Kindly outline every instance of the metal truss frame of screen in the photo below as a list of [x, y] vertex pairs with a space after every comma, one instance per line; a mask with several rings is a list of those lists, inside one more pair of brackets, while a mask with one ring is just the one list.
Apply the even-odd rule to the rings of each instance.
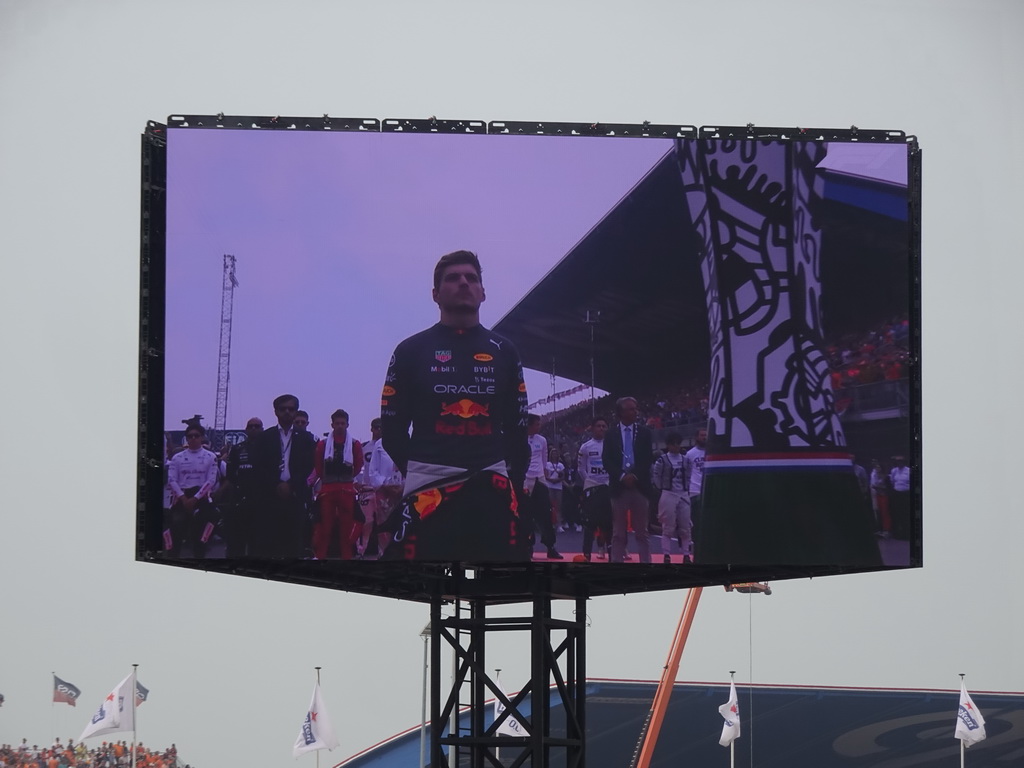
[[[178, 115], [148, 123], [142, 136], [138, 490], [136, 556], [141, 561], [427, 602], [446, 596], [516, 602], [541, 594], [569, 598], [918, 567], [922, 561], [920, 322], [921, 153], [916, 137], [890, 130], [374, 118], [230, 116]], [[426, 297], [434, 260], [461, 247], [479, 252], [486, 279], [485, 325], [516, 348], [527, 377], [514, 393], [516, 358], [427, 340], [424, 363], [396, 343], [438, 318]], [[528, 398], [552, 450], [550, 476], [565, 475], [560, 507], [551, 508], [547, 482], [509, 504], [511, 486], [500, 466], [423, 482], [424, 452], [453, 439], [485, 457], [499, 435], [520, 430]], [[349, 488], [349, 468], [383, 382], [384, 439], [409, 471]], [[283, 439], [277, 430], [244, 431], [249, 413], [279, 416], [272, 397], [299, 389], [313, 430], [326, 438]], [[338, 405], [353, 410], [348, 440], [323, 431]], [[438, 393], [436, 414], [423, 419], [423, 398], [401, 399], [406, 389]], [[500, 509], [495, 524], [464, 516], [480, 507]], [[616, 422], [635, 405], [640, 416], [627, 432]], [[398, 443], [395, 427], [412, 423], [413, 439]]]

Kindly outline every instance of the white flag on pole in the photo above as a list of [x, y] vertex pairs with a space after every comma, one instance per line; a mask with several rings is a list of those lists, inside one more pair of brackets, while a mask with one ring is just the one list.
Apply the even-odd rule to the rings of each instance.
[[719, 743], [723, 746], [728, 746], [741, 735], [738, 698], [734, 682], [731, 682], [730, 689], [730, 696], [727, 702], [719, 707], [719, 711], [725, 721], [723, 727]]
[[335, 734], [320, 692], [319, 682], [315, 686], [311, 704], [293, 748], [293, 756], [297, 757], [304, 753], [324, 749], [331, 750], [340, 744]]
[[[529, 735], [518, 720], [510, 715], [500, 724], [496, 730], [496, 735], [520, 736], [527, 736]], [[494, 720], [496, 721], [506, 708], [503, 704], [500, 699], [495, 699], [494, 706]], [[497, 688], [508, 698], [501, 683], [500, 678], [496, 680]]]
[[954, 736], [962, 741], [966, 747], [981, 741], [987, 737], [984, 718], [976, 707], [962, 682], [957, 719]]
[[132, 731], [134, 726], [131, 694], [134, 674], [130, 674], [106, 697], [84, 730], [78, 741], [82, 741], [90, 737], [116, 732]]

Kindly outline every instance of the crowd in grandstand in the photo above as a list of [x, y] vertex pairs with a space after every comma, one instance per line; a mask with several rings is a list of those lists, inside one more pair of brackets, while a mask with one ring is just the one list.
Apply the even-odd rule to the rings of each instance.
[[909, 359], [909, 320], [902, 318], [884, 323], [862, 334], [848, 334], [826, 346], [826, 352], [832, 374], [832, 388], [837, 393], [846, 387], [906, 378]]
[[[43, 747], [35, 744], [30, 745], [25, 738], [18, 747], [7, 744], [0, 746], [0, 768], [123, 768], [131, 765], [131, 746], [127, 741], [105, 742], [91, 749], [82, 742], [75, 743], [69, 738], [65, 744], [58, 738], [52, 745]], [[150, 749], [140, 742], [135, 745], [135, 765], [141, 768], [191, 768], [180, 761], [174, 744], [164, 750]]]

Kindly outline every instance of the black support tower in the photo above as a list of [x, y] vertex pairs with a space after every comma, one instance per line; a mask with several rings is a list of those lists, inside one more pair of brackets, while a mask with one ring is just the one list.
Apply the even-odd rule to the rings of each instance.
[[[486, 597], [434, 597], [431, 602], [430, 768], [560, 767], [583, 768], [585, 748], [585, 660], [586, 598], [577, 598], [574, 619], [566, 620], [552, 617], [552, 592], [543, 590], [532, 597], [530, 615], [511, 617], [491, 617], [486, 610], [496, 602]], [[527, 632], [530, 651], [530, 681], [510, 701], [488, 672], [487, 639], [494, 632]], [[446, 644], [455, 654], [454, 678], [446, 694], [443, 681], [442, 649]], [[498, 719], [485, 728], [485, 701], [496, 697], [507, 707]], [[523, 736], [496, 735], [496, 730], [508, 718], [513, 718], [521, 725]], [[468, 729], [450, 726], [459, 722], [457, 712], [468, 706], [470, 712]], [[560, 705], [557, 719], [552, 717], [551, 701], [554, 697]], [[453, 604], [454, 615], [442, 616], [443, 604]]]

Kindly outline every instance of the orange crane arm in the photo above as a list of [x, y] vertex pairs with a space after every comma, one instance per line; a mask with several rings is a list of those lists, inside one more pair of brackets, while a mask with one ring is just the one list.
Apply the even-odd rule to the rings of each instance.
[[638, 752], [634, 752], [633, 768], [649, 768], [678, 671], [680, 661], [702, 591], [702, 587], [697, 587], [688, 591], [665, 666], [649, 714], [641, 732]]

